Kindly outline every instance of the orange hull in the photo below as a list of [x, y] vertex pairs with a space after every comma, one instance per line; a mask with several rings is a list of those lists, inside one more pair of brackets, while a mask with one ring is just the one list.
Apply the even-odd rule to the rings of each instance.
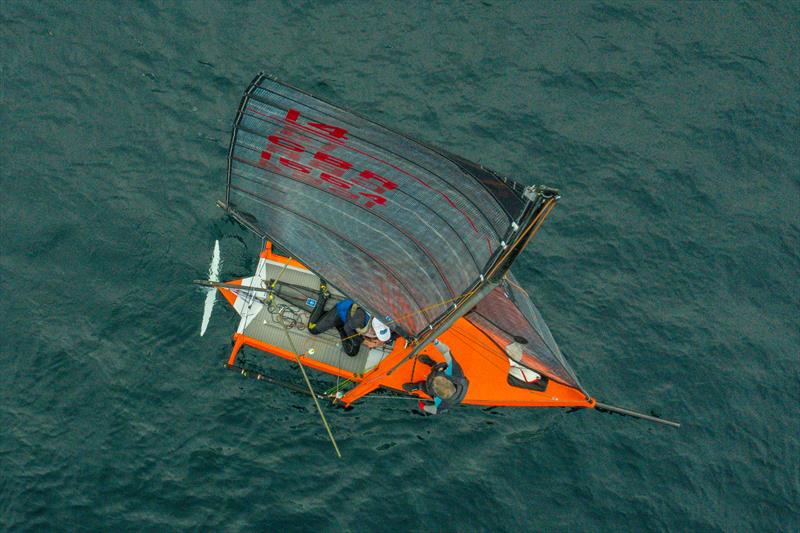
[[[595, 407], [595, 399], [586, 397], [580, 390], [550, 380], [545, 391], [536, 391], [512, 386], [507, 383], [509, 361], [504, 351], [479, 329], [462, 317], [438, 338], [450, 347], [452, 355], [461, 366], [470, 383], [463, 404], [491, 406], [542, 407]], [[314, 359], [304, 354], [297, 354], [305, 367], [351, 380], [358, 384], [338, 401], [347, 405], [381, 387], [401, 392], [404, 383], [424, 380], [431, 369], [411, 358], [392, 370], [412, 350], [411, 346], [406, 347], [403, 338], [395, 340], [393, 351], [365, 374], [357, 374]], [[295, 354], [285, 349], [248, 336], [243, 333], [235, 333], [234, 346], [228, 364], [233, 365], [242, 346], [248, 346], [291, 361], [296, 361]], [[272, 252], [271, 242], [267, 244], [260, 256], [265, 259], [307, 270], [301, 263]], [[443, 361], [442, 356], [434, 346], [430, 345], [421, 351], [436, 361]], [[233, 307], [237, 298], [235, 293], [225, 288], [218, 288], [226, 299]], [[420, 398], [429, 399], [424, 393], [417, 392]], [[230, 283], [242, 283], [238, 280]]]

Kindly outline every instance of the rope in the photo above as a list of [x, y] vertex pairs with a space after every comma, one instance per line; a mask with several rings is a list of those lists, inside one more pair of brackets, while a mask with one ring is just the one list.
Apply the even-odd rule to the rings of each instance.
[[[451, 329], [450, 332], [460, 336], [464, 339], [468, 340], [472, 344], [477, 345], [489, 351], [499, 346], [495, 345], [493, 346], [475, 338], [476, 337], [471, 337], [460, 331]], [[504, 371], [506, 370], [505, 367], [500, 365], [494, 358], [490, 358], [490, 356], [484, 355], [480, 352], [471, 352], [473, 353], [477, 353], [493, 366], [499, 370]], [[505, 353], [503, 355], [507, 357]]]
[[523, 287], [516, 283], [510, 278], [509, 278], [506, 273], [503, 278], [505, 280], [511, 285], [520, 290], [527, 296], [530, 298], [529, 294]]
[[304, 366], [297, 351], [293, 341], [289, 333], [289, 329], [283, 323], [284, 330], [295, 357], [312, 398], [331, 442], [339, 459], [342, 457], [334, 436], [320, 405], [318, 398], [309, 379]]
[[[284, 273], [287, 269], [292, 258], [288, 258], [282, 269], [279, 273], [277, 277], [272, 281], [270, 288], [274, 290]], [[269, 296], [270, 302], [273, 298], [273, 293], [271, 292]], [[266, 281], [264, 280], [261, 282], [266, 283]]]

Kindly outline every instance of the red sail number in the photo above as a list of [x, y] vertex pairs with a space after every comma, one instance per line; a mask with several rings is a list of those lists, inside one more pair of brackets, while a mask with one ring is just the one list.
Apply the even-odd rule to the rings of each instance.
[[[338, 139], [347, 140], [346, 134], [349, 132], [341, 127], [329, 124], [318, 122], [307, 122], [306, 125], [319, 130], [329, 137]], [[299, 111], [295, 109], [288, 109], [285, 120], [289, 122], [297, 123], [300, 116], [301, 115]]]
[[289, 139], [275, 135], [268, 136], [268, 141], [279, 147], [292, 152], [299, 152], [301, 153], [305, 151], [304, 147], [298, 143]]

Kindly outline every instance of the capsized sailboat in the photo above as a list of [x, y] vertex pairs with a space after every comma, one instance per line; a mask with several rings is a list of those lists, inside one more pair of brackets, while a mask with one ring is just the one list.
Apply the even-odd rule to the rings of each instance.
[[[340, 384], [327, 394], [311, 394], [348, 406], [381, 388], [407, 395], [404, 384], [424, 380], [431, 368], [418, 362], [423, 355], [440, 363], [444, 345], [461, 367], [469, 383], [462, 404], [491, 406], [592, 408], [610, 410], [673, 425], [677, 423], [599, 403], [581, 385], [528, 294], [516, 280], [510, 268], [560, 198], [558, 191], [543, 185], [525, 186], [461, 157], [403, 135], [260, 73], [247, 88], [237, 112], [231, 137], [225, 198], [217, 203], [236, 220], [263, 238], [264, 246], [253, 276], [224, 283], [202, 282], [220, 291], [240, 316], [228, 365], [237, 368], [237, 358], [244, 346], [338, 377]], [[344, 356], [337, 332], [312, 336], [305, 327], [319, 297], [321, 284], [327, 285], [332, 302], [351, 298], [371, 316], [380, 318], [396, 334], [392, 342], [376, 349], [363, 346], [355, 357]], [[419, 399], [431, 399], [422, 391], [413, 392]]]

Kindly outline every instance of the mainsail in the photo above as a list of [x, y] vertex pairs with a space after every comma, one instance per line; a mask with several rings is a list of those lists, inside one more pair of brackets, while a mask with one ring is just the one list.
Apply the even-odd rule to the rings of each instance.
[[[469, 316], [472, 321], [498, 342], [499, 333], [483, 320], [482, 309], [505, 304], [493, 296], [502, 277], [554, 200], [554, 191], [525, 187], [467, 160], [409, 138], [261, 74], [253, 80], [242, 100], [232, 134], [225, 208], [253, 231], [278, 243], [314, 271], [410, 341], [422, 343], [457, 319], [488, 294], [487, 302]], [[530, 367], [568, 383], [575, 379], [554, 343], [543, 353], [545, 362]], [[515, 320], [529, 316], [527, 295], [523, 302], [512, 302]], [[552, 340], [548, 332], [528, 337]]]
[[518, 225], [527, 205], [522, 186], [457, 157], [435, 150], [274, 80], [259, 75], [245, 94], [236, 122], [231, 146], [226, 207], [254, 230], [275, 240], [340, 289], [371, 311], [394, 322], [408, 337], [418, 335], [478, 279]]

